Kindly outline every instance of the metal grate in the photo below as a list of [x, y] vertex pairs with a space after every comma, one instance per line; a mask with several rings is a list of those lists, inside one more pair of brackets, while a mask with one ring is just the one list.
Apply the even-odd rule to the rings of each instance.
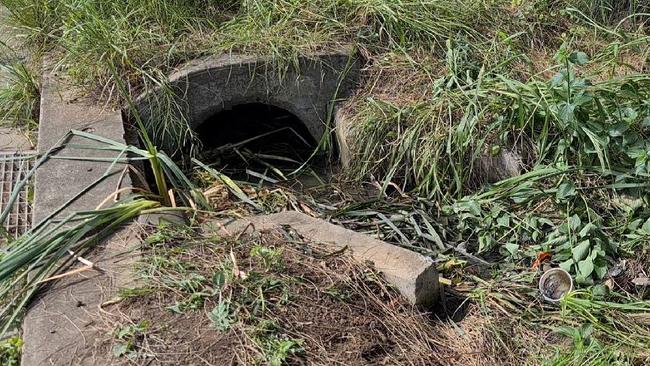
[[[24, 178], [34, 165], [35, 157], [35, 153], [22, 151], [24, 152], [0, 152], [0, 212], [4, 212], [7, 208], [9, 200], [13, 193], [15, 185]], [[32, 221], [32, 207], [30, 195], [30, 191], [32, 191], [31, 184], [26, 184], [19, 193], [17, 198], [14, 202], [11, 212], [3, 224], [7, 232], [10, 237], [17, 238], [30, 229]]]

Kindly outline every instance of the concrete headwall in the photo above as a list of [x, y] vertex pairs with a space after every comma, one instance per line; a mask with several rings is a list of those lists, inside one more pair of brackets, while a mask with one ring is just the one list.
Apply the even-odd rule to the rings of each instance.
[[[213, 115], [237, 105], [251, 103], [263, 103], [282, 108], [295, 115], [305, 124], [315, 141], [319, 141], [327, 130], [326, 125], [333, 100], [346, 98], [356, 86], [359, 72], [358, 62], [351, 56], [349, 50], [336, 53], [329, 53], [300, 58], [297, 64], [282, 68], [273, 67], [269, 60], [264, 58], [229, 54], [198, 59], [186, 64], [170, 76], [170, 85], [180, 103], [185, 109], [186, 116], [191, 127], [195, 129]], [[151, 110], [155, 110], [157, 93], [153, 92], [141, 97], [137, 103], [140, 114], [145, 121], [152, 118]]]

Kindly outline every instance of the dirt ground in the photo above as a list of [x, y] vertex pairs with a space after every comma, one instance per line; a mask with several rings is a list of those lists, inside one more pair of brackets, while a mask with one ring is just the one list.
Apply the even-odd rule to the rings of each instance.
[[[416, 310], [381, 278], [369, 265], [354, 262], [346, 252], [326, 253], [319, 250], [317, 244], [306, 242], [283, 231], [258, 233], [229, 239], [203, 237], [195, 233], [155, 233], [148, 239], [150, 248], [140, 272], [143, 277], [143, 287], [122, 292], [124, 300], [105, 308], [106, 337], [91, 351], [97, 356], [111, 354], [116, 365], [242, 365], [260, 364], [281, 365], [447, 365], [449, 352], [441, 352], [435, 323], [430, 314]], [[227, 316], [214, 320], [214, 309], [225, 309]]]

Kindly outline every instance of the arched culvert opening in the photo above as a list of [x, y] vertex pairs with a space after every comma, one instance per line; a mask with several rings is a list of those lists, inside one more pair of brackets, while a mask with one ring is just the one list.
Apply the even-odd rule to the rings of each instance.
[[299, 118], [283, 108], [263, 103], [247, 103], [236, 105], [213, 114], [197, 127], [196, 131], [203, 145], [202, 159], [226, 174], [242, 179], [274, 181], [286, 178], [289, 173], [299, 167], [311, 157], [317, 145], [309, 130]]
[[[293, 163], [292, 168], [299, 166], [293, 160], [304, 161], [306, 152], [312, 153], [314, 149], [303, 149], [304, 145], [314, 145], [324, 138], [330, 138], [330, 128], [334, 128], [336, 123], [329, 125], [334, 105], [352, 95], [358, 79], [359, 64], [349, 48], [338, 52], [315, 54], [308, 57], [300, 57], [297, 64], [285, 70], [276, 70], [267, 58], [232, 54], [210, 56], [188, 62], [170, 75], [166, 86], [142, 95], [136, 102], [138, 113], [157, 146], [180, 162], [183, 168], [191, 168], [190, 157], [198, 157], [202, 162], [218, 169], [225, 166], [227, 170], [220, 170], [228, 175], [231, 168], [246, 169], [258, 175], [284, 164]], [[292, 127], [278, 134], [247, 143], [245, 148], [252, 152], [257, 149], [258, 155], [276, 155], [290, 158], [277, 160], [268, 159], [262, 162], [251, 159], [262, 166], [256, 170], [249, 164], [242, 164], [241, 149], [230, 149], [230, 157], [234, 155], [238, 160], [228, 160], [229, 156], [222, 154], [215, 159], [203, 156], [196, 156], [196, 147], [187, 128], [199, 135], [206, 147], [203, 155], [215, 155], [215, 148], [229, 144], [237, 144], [249, 137], [253, 138], [278, 127]], [[329, 176], [325, 160], [317, 161], [311, 159], [309, 168], [317, 170], [312, 184], [319, 184], [321, 176]], [[262, 119], [264, 123], [255, 123], [245, 126], [241, 116], [253, 114], [252, 120]], [[254, 181], [238, 174], [232, 177]], [[261, 103], [275, 107], [250, 106]], [[312, 185], [302, 178], [303, 185]], [[335, 149], [328, 154], [337, 154]], [[287, 168], [284, 172], [294, 171]], [[245, 105], [249, 111], [243, 111]], [[303, 138], [298, 138], [294, 132]]]

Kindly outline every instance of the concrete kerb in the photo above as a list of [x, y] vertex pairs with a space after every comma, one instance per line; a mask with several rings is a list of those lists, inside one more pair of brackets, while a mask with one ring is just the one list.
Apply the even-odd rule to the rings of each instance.
[[288, 211], [270, 215], [245, 218], [228, 223], [218, 222], [208, 222], [203, 227], [208, 231], [229, 235], [240, 232], [250, 227], [257, 231], [261, 231], [288, 226], [308, 240], [331, 246], [333, 250], [348, 247], [351, 251], [354, 258], [362, 262], [369, 261], [373, 263], [376, 269], [383, 273], [387, 281], [393, 285], [412, 303], [429, 309], [438, 302], [440, 289], [436, 267], [431, 259], [409, 250], [372, 238], [368, 236], [295, 211]]
[[[100, 244], [96, 250], [86, 258], [103, 271], [92, 270], [58, 280], [33, 299], [23, 321], [23, 334], [24, 344], [21, 364], [25, 366], [48, 365], [94, 365], [104, 360], [79, 359], [79, 354], [103, 333], [95, 323], [99, 315], [101, 304], [114, 296], [119, 288], [128, 286], [131, 281], [131, 268], [139, 256], [139, 236], [134, 225], [124, 228]], [[70, 137], [67, 145], [55, 152], [57, 159], [50, 159], [40, 166], [35, 176], [34, 222], [39, 222], [88, 187], [94, 184], [86, 193], [69, 204], [56, 218], [62, 218], [75, 211], [92, 210], [119, 188], [131, 186], [131, 181], [128, 175], [120, 177], [126, 165], [107, 162], [71, 160], [63, 157], [89, 157], [115, 159], [118, 154], [105, 150], [84, 148], [79, 145], [93, 144], [84, 138]], [[45, 73], [43, 79], [39, 133], [38, 151], [41, 155], [54, 146], [72, 129], [83, 130], [105, 138], [124, 143], [124, 127], [120, 111], [109, 111], [85, 102], [54, 73]], [[98, 184], [94, 183], [110, 168], [111, 175]]]

